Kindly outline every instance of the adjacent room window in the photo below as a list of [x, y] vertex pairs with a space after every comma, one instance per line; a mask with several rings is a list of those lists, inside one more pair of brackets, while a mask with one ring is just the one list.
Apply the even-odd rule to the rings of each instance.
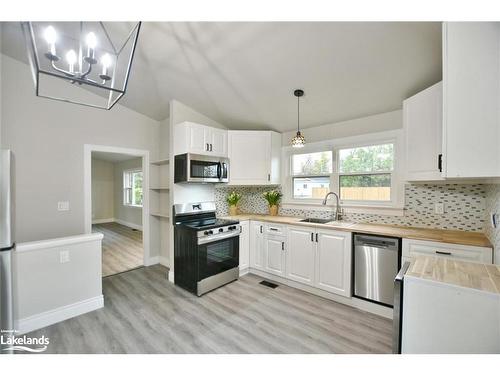
[[127, 170], [123, 172], [123, 204], [126, 206], [142, 207], [143, 197], [143, 189], [142, 185], [143, 177], [141, 170]]
[[332, 169], [332, 151], [317, 152], [302, 154], [294, 154], [291, 158], [293, 199], [322, 199], [330, 190], [330, 185]]
[[394, 143], [382, 144], [351, 148], [339, 149], [338, 154], [339, 187], [340, 193], [340, 199], [346, 201], [362, 201], [383, 202], [391, 201], [391, 190], [394, 166]]

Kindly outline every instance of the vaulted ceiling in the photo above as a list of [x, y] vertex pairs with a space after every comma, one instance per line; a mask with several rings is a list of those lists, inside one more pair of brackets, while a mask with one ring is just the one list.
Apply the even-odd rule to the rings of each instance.
[[[402, 100], [431, 85], [441, 79], [441, 24], [433, 22], [278, 22], [230, 23], [196, 22], [192, 23], [146, 22], [142, 27], [127, 93], [120, 104], [160, 121], [169, 115], [169, 100], [176, 99], [233, 129], [261, 129], [268, 128], [280, 131], [292, 130], [296, 125], [296, 99], [293, 95], [293, 89], [301, 88], [306, 92], [301, 103], [301, 125], [307, 127], [350, 119], [401, 108]], [[2, 28], [2, 52], [19, 60], [28, 61], [19, 23], [3, 23]]]

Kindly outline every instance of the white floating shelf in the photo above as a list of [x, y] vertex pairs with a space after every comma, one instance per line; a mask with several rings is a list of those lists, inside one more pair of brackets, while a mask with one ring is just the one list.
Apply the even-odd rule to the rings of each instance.
[[160, 165], [164, 165], [169, 163], [169, 159], [163, 159], [159, 160], [150, 162], [150, 164], [160, 166]]
[[162, 213], [151, 212], [150, 215], [158, 217], [167, 218], [171, 217], [168, 214]]

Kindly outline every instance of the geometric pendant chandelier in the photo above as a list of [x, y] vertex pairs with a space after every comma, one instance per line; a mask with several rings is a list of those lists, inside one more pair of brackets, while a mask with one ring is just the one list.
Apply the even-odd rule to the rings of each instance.
[[35, 88], [35, 94], [41, 97], [108, 110], [112, 108], [126, 92], [128, 82], [140, 29], [141, 22], [134, 23], [122, 22], [109, 22], [105, 24], [101, 22], [21, 22], [26, 42], [29, 62], [31, 67]]

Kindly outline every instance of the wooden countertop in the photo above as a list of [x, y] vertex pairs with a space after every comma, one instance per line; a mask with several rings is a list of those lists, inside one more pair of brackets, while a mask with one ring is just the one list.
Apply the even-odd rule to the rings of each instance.
[[493, 293], [500, 294], [500, 266], [496, 265], [476, 263], [461, 261], [445, 258], [422, 256], [418, 256], [413, 259], [410, 266], [405, 275], [406, 276], [444, 283]]
[[485, 233], [477, 232], [471, 232], [452, 230], [447, 230], [420, 228], [380, 224], [359, 224], [340, 221], [323, 224], [299, 222], [304, 218], [299, 217], [275, 216], [256, 214], [241, 214], [234, 216], [226, 216], [225, 218], [237, 220], [252, 220], [282, 224], [305, 226], [323, 229], [332, 229], [360, 233], [386, 236], [420, 240], [425, 240], [446, 243], [493, 248]]

